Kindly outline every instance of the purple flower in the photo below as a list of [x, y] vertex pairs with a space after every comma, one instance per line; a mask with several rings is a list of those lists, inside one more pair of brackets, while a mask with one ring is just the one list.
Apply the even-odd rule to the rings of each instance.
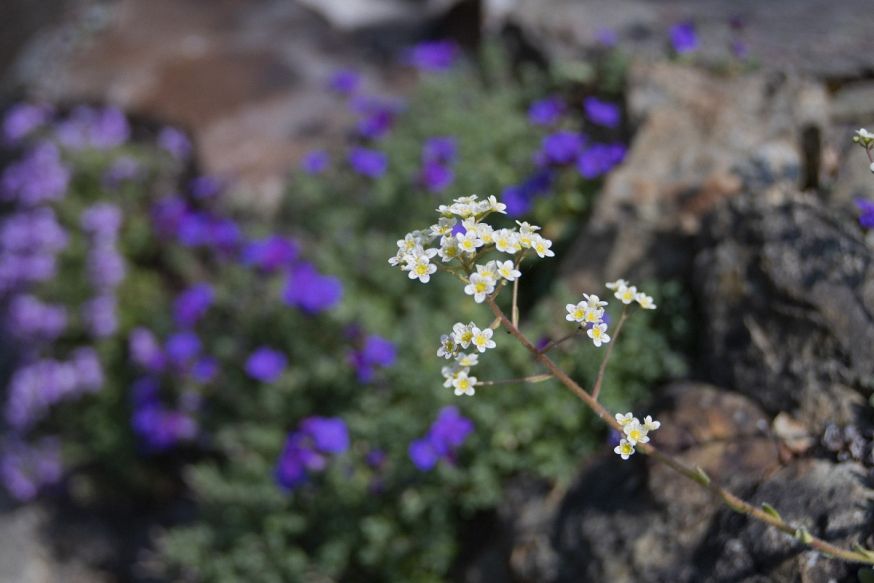
[[506, 188], [501, 195], [501, 199], [507, 206], [507, 210], [508, 216], [515, 217], [521, 216], [529, 211], [535, 198], [547, 194], [552, 186], [553, 174], [549, 169], [542, 169], [530, 177], [523, 183], [519, 185]]
[[342, 296], [342, 286], [339, 280], [334, 277], [321, 275], [311, 264], [303, 262], [298, 264], [290, 271], [283, 294], [283, 299], [286, 304], [296, 307], [308, 313], [317, 313], [334, 307], [340, 300]]
[[349, 436], [347, 427], [344, 421], [338, 417], [330, 418], [313, 416], [303, 420], [300, 426], [300, 431], [304, 434], [312, 438], [315, 448], [324, 453], [338, 454], [347, 451], [349, 446]]
[[98, 338], [105, 338], [114, 334], [118, 327], [116, 310], [117, 306], [116, 300], [113, 296], [105, 295], [100, 295], [85, 303], [82, 307], [82, 316], [88, 329], [93, 337]]
[[171, 410], [158, 403], [149, 403], [135, 408], [132, 420], [132, 427], [142, 441], [147, 451], [156, 453], [164, 451], [182, 441], [189, 441], [195, 437], [198, 429], [196, 421], [184, 412]]
[[625, 146], [618, 144], [594, 144], [581, 153], [577, 161], [577, 168], [581, 176], [587, 179], [594, 179], [610, 171], [624, 159], [626, 152]]
[[180, 218], [176, 235], [181, 244], [188, 247], [198, 247], [208, 244], [210, 240], [212, 222], [211, 218], [207, 213], [200, 211], [187, 211]]
[[696, 50], [698, 45], [698, 41], [696, 31], [694, 25], [691, 21], [686, 21], [675, 24], [669, 30], [670, 40], [674, 50], [678, 54], [684, 54], [692, 52]]
[[194, 332], [188, 331], [181, 331], [170, 336], [165, 343], [165, 352], [170, 361], [177, 366], [185, 366], [197, 357], [201, 351], [201, 343], [199, 338]]
[[283, 353], [266, 347], [260, 347], [253, 352], [247, 360], [245, 368], [248, 375], [254, 379], [267, 383], [271, 383], [277, 380], [283, 373], [287, 365], [287, 358]]
[[422, 185], [430, 192], [435, 193], [443, 191], [453, 183], [455, 177], [454, 173], [451, 169], [440, 163], [436, 162], [427, 162], [422, 169], [419, 178]]
[[379, 449], [371, 449], [366, 455], [365, 460], [368, 465], [373, 468], [380, 468], [387, 460], [387, 455], [383, 450]]
[[102, 387], [104, 382], [103, 369], [96, 351], [90, 347], [80, 347], [73, 351], [71, 358], [71, 363], [78, 381], [78, 387], [80, 391], [90, 392], [94, 392], [98, 390]]
[[439, 460], [440, 456], [431, 441], [427, 436], [410, 442], [408, 449], [408, 454], [414, 465], [421, 471], [428, 471], [434, 468]]
[[458, 45], [454, 41], [448, 40], [422, 42], [408, 50], [405, 56], [405, 61], [422, 72], [438, 72], [445, 71], [451, 68], [459, 56], [460, 52]]
[[594, 97], [589, 97], [584, 100], [584, 109], [589, 120], [594, 124], [610, 128], [615, 128], [620, 124], [621, 118], [620, 108], [616, 105], [612, 103], [602, 101]]
[[605, 47], [611, 48], [617, 45], [618, 41], [618, 36], [614, 30], [605, 28], [599, 28], [596, 34], [597, 43]]
[[101, 292], [108, 292], [114, 289], [123, 280], [125, 273], [125, 266], [123, 258], [114, 248], [107, 245], [102, 245], [93, 249], [89, 254], [87, 260], [87, 269], [90, 280], [95, 289]]
[[202, 317], [213, 303], [214, 297], [214, 293], [211, 286], [205, 283], [199, 283], [190, 287], [179, 295], [174, 302], [174, 319], [178, 327], [190, 327], [195, 325]]
[[176, 195], [161, 198], [152, 205], [152, 221], [158, 234], [164, 236], [176, 236], [181, 222], [183, 218], [189, 211], [188, 204], [182, 199]]
[[323, 150], [316, 150], [310, 152], [305, 155], [301, 163], [301, 168], [308, 174], [314, 175], [323, 173], [327, 168], [330, 162], [329, 154]]
[[233, 254], [238, 248], [242, 238], [242, 234], [239, 226], [233, 219], [227, 218], [216, 218], [210, 222], [208, 237], [211, 246], [216, 250], [224, 253]]
[[15, 297], [10, 301], [8, 314], [7, 325], [11, 333], [16, 337], [29, 340], [38, 339], [48, 341], [54, 340], [62, 334], [67, 324], [67, 312], [65, 306], [46, 304], [29, 295], [20, 295]]
[[560, 118], [564, 112], [566, 107], [564, 101], [558, 97], [549, 97], [532, 103], [528, 111], [528, 117], [530, 122], [535, 125], [540, 125], [547, 126], [556, 123]]
[[568, 131], [558, 131], [545, 137], [542, 142], [540, 151], [536, 156], [536, 160], [539, 165], [566, 165], [574, 162], [584, 146], [584, 140], [583, 136], [577, 133]]
[[454, 163], [457, 155], [457, 143], [455, 138], [451, 136], [436, 136], [428, 139], [423, 146], [422, 155], [422, 160], [424, 164], [433, 163], [448, 165]]
[[363, 347], [358, 351], [353, 352], [350, 356], [350, 361], [356, 369], [359, 382], [366, 383], [371, 381], [377, 367], [388, 367], [393, 365], [396, 358], [396, 349], [395, 344], [377, 335], [370, 335], [365, 339]]
[[275, 235], [267, 238], [249, 243], [243, 250], [242, 259], [245, 264], [254, 266], [266, 272], [271, 273], [292, 266], [298, 256], [298, 245], [292, 240], [279, 235]]
[[396, 113], [396, 108], [390, 105], [378, 104], [373, 104], [358, 122], [357, 127], [359, 135], [366, 139], [378, 139], [388, 134], [394, 124]]
[[139, 176], [141, 168], [139, 162], [135, 159], [129, 156], [121, 156], [115, 160], [105, 172], [103, 176], [103, 183], [108, 189], [117, 188], [121, 183], [133, 180]]
[[108, 242], [114, 242], [121, 227], [122, 221], [122, 213], [118, 206], [110, 203], [99, 203], [89, 207], [83, 211], [80, 217], [80, 223], [82, 227], [93, 239]]
[[68, 118], [59, 124], [57, 128], [57, 135], [62, 144], [72, 149], [92, 148], [101, 150], [116, 147], [125, 143], [129, 139], [130, 131], [127, 119], [119, 109], [111, 107], [101, 109], [84, 106], [80, 106], [73, 110]]
[[0, 480], [11, 496], [17, 500], [23, 502], [34, 499], [41, 488], [58, 482], [62, 474], [62, 467], [59, 442], [56, 438], [46, 437], [31, 445], [15, 438], [8, 439], [0, 447]]
[[70, 172], [62, 162], [57, 147], [51, 143], [43, 142], [31, 149], [22, 159], [6, 168], [0, 179], [0, 193], [3, 199], [10, 201], [16, 201], [27, 206], [33, 206], [46, 202], [60, 199], [65, 195], [70, 178]]
[[166, 357], [154, 334], [149, 329], [139, 327], [131, 331], [128, 340], [129, 349], [131, 357], [135, 364], [150, 372], [159, 372], [163, 370], [166, 364]]
[[859, 221], [860, 225], [866, 229], [870, 229], [874, 228], [874, 201], [864, 200], [866, 199], [856, 198], [855, 203], [860, 212]]
[[313, 451], [308, 447], [308, 439], [299, 433], [291, 432], [287, 437], [282, 451], [279, 457], [275, 473], [276, 482], [283, 490], [291, 490], [303, 484], [307, 478], [308, 471], [319, 471], [325, 468], [326, 462], [324, 457]]
[[388, 165], [388, 157], [383, 153], [378, 151], [360, 147], [357, 147], [352, 149], [348, 157], [349, 162], [355, 172], [363, 176], [374, 179], [380, 178], [386, 172]]
[[45, 124], [49, 119], [52, 113], [50, 108], [46, 106], [26, 103], [20, 103], [10, 107], [7, 111], [3, 121], [3, 135], [4, 139], [7, 144], [15, 144]]
[[214, 198], [220, 195], [224, 187], [223, 183], [215, 177], [206, 175], [196, 177], [189, 182], [189, 190], [193, 198], [201, 200], [210, 199]]
[[192, 366], [191, 375], [195, 380], [201, 383], [209, 383], [215, 378], [219, 370], [219, 365], [216, 359], [209, 357], [205, 357], [200, 359]]
[[356, 92], [360, 85], [361, 78], [357, 72], [350, 70], [338, 70], [332, 74], [328, 82], [328, 86], [330, 90], [340, 95], [349, 96]]
[[157, 141], [160, 148], [166, 151], [174, 158], [181, 161], [186, 159], [190, 156], [192, 149], [192, 145], [185, 133], [176, 128], [167, 126], [159, 132]]

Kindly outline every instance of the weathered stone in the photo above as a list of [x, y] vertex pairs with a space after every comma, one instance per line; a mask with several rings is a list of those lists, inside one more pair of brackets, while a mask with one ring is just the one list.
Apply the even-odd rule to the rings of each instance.
[[860, 390], [874, 378], [874, 362], [870, 347], [874, 345], [874, 260], [851, 216], [830, 211], [815, 198], [780, 188], [738, 197], [713, 214], [702, 234], [702, 249], [695, 260], [695, 281], [702, 312], [701, 331], [703, 363], [714, 382], [735, 388], [760, 403], [773, 414], [786, 410], [816, 434], [821, 433], [829, 422], [844, 424], [863, 421], [866, 404]]
[[820, 134], [827, 121], [827, 99], [822, 85], [779, 75], [755, 74], [726, 77], [671, 63], [637, 64], [631, 68], [628, 83], [628, 110], [633, 122], [639, 125], [624, 164], [610, 175], [596, 203], [591, 220], [566, 259], [563, 270], [574, 289], [596, 289], [606, 281], [621, 277], [637, 279], [686, 275], [692, 256], [691, 237], [699, 231], [701, 220], [722, 201], [748, 189], [757, 189], [779, 182], [800, 183], [807, 174], [818, 175], [819, 153], [810, 156], [814, 169], [804, 169], [809, 158], [801, 153], [802, 136], [808, 127]]

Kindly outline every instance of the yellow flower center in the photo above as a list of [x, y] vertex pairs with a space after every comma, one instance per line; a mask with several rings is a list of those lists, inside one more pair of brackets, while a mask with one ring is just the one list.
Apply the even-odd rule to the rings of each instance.
[[419, 275], [423, 275], [427, 274], [428, 270], [428, 269], [427, 265], [423, 264], [418, 264], [416, 267], [416, 273]]
[[462, 342], [467, 343], [471, 341], [474, 335], [470, 332], [464, 332], [461, 336]]
[[576, 319], [581, 319], [583, 318], [585, 314], [583, 310], [579, 309], [578, 309], [574, 311], [573, 317]]
[[629, 455], [633, 454], [633, 448], [630, 443], [625, 443], [620, 446], [620, 450], [622, 454]]
[[636, 429], [629, 431], [629, 438], [635, 440], [635, 441], [639, 441], [642, 436], [641, 431]]
[[485, 284], [483, 283], [476, 283], [474, 286], [476, 293], [484, 293], [486, 289], [487, 289]]
[[601, 337], [602, 333], [601, 329], [597, 327], [596, 327], [592, 329], [592, 331], [593, 337], [597, 339]]

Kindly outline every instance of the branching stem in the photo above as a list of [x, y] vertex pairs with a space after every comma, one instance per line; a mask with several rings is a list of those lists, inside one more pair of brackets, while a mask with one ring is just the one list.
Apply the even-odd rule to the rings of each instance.
[[623, 326], [628, 316], [629, 310], [628, 305], [624, 305], [621, 315], [612, 338], [608, 345], [602, 361], [600, 365], [592, 392], [593, 398], [597, 400], [601, 390], [603, 380], [608, 362], [612, 354], [613, 349], [617, 342]]

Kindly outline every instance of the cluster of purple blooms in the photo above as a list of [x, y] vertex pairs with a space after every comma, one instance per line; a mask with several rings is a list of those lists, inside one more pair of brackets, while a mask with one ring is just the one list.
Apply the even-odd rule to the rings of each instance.
[[687, 54], [695, 51], [698, 47], [698, 38], [694, 24], [690, 21], [685, 21], [674, 24], [669, 31], [670, 42], [675, 53], [679, 55]]
[[436, 419], [425, 436], [410, 443], [408, 450], [410, 458], [415, 466], [422, 471], [429, 471], [435, 467], [439, 461], [444, 460], [450, 463], [454, 462], [456, 450], [462, 445], [474, 428], [473, 422], [461, 414], [456, 406], [447, 406], [441, 409]]
[[49, 207], [19, 209], [5, 218], [0, 225], [0, 293], [7, 293], [22, 289], [29, 284], [46, 281], [56, 275], [56, 255], [67, 247], [69, 238], [66, 232], [58, 222], [54, 211]]
[[454, 180], [454, 173], [452, 167], [456, 159], [457, 149], [456, 140], [450, 136], [439, 136], [428, 139], [423, 146], [422, 153], [422, 168], [420, 172], [420, 182], [429, 192], [436, 193], [441, 192], [451, 185]]
[[192, 440], [197, 435], [198, 426], [193, 414], [198, 410], [200, 403], [199, 395], [191, 391], [183, 395], [178, 409], [170, 409], [163, 404], [160, 398], [160, 383], [156, 377], [146, 376], [136, 381], [132, 388], [132, 403], [133, 407], [132, 426], [146, 451], [152, 453], [163, 452], [179, 443]]
[[424, 73], [444, 72], [452, 68], [461, 55], [460, 47], [453, 40], [437, 40], [417, 44], [406, 51], [404, 57], [405, 62]]
[[98, 203], [83, 211], [80, 220], [83, 231], [88, 235], [90, 246], [87, 259], [87, 271], [95, 296], [82, 307], [82, 318], [94, 338], [105, 338], [111, 336], [118, 328], [116, 290], [125, 275], [124, 260], [116, 247], [123, 218], [120, 208], [110, 203]]
[[33, 499], [42, 487], [58, 482], [62, 475], [60, 444], [57, 439], [48, 437], [31, 444], [13, 437], [0, 444], [0, 480], [12, 496], [19, 501], [27, 501]]
[[395, 344], [388, 340], [377, 335], [368, 335], [364, 340], [360, 348], [349, 353], [349, 360], [356, 371], [359, 382], [368, 383], [372, 381], [378, 369], [392, 366], [396, 360], [397, 352]]
[[59, 123], [56, 128], [55, 133], [58, 140], [62, 145], [72, 150], [90, 149], [105, 150], [117, 147], [127, 142], [130, 136], [130, 127], [127, 119], [123, 112], [114, 107], [99, 108], [86, 106], [81, 106], [74, 109], [67, 118]]
[[286, 491], [290, 491], [304, 484], [310, 474], [323, 471], [327, 465], [329, 455], [337, 455], [346, 452], [349, 447], [349, 436], [347, 426], [341, 418], [330, 418], [313, 416], [305, 419], [300, 423], [296, 431], [289, 432], [275, 469], [275, 478], [278, 485]]
[[874, 229], [874, 201], [858, 198], [854, 201], [860, 212], [859, 218], [859, 222], [862, 227], [866, 229]]
[[14, 146], [47, 124], [53, 115], [52, 109], [46, 105], [26, 103], [18, 103], [8, 109], [4, 118], [2, 126], [3, 141], [6, 145]]
[[170, 195], [156, 202], [152, 209], [153, 226], [159, 235], [173, 238], [184, 246], [192, 248], [203, 248], [212, 250], [222, 255], [233, 255], [238, 252], [242, 239], [242, 235], [239, 226], [231, 219], [219, 216], [207, 210], [199, 208], [180, 196]]

